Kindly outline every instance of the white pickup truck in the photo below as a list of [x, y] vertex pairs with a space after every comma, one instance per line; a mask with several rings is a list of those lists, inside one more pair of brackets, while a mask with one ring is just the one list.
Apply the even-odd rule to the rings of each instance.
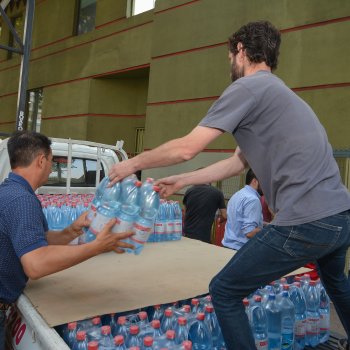
[[[38, 189], [39, 194], [47, 193], [51, 194], [88, 193], [93, 193], [100, 180], [106, 175], [113, 164], [129, 158], [123, 148], [124, 141], [118, 141], [115, 146], [86, 141], [67, 139], [52, 138], [52, 144], [53, 160], [52, 171], [47, 184]], [[10, 171], [10, 165], [7, 150], [7, 139], [0, 141], [0, 183], [5, 179]]]
[[[123, 141], [118, 141], [115, 146], [86, 141], [52, 138], [52, 144], [53, 160], [52, 171], [47, 184], [38, 189], [38, 194], [47, 193], [52, 194], [89, 193], [93, 193], [100, 180], [108, 173], [112, 165], [128, 158], [127, 154], [123, 149]], [[49, 327], [45, 321], [39, 314], [25, 295], [21, 295], [16, 306], [8, 311], [8, 317], [9, 325], [7, 335], [7, 349], [28, 350], [66, 350], [70, 349], [54, 329]], [[0, 183], [6, 178], [11, 170], [7, 150], [7, 139], [0, 141]]]

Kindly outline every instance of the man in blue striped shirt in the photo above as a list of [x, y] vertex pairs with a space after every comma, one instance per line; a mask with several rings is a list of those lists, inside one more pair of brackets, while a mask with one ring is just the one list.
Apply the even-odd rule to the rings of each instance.
[[249, 169], [246, 175], [246, 186], [234, 194], [228, 202], [227, 213], [227, 221], [225, 229], [224, 237], [222, 241], [222, 245], [235, 250], [239, 250], [245, 243], [262, 229], [263, 225], [263, 221], [262, 208], [260, 200], [262, 193], [259, 183], [255, 175], [251, 169]]
[[18, 298], [24, 289], [29, 278], [36, 279], [71, 267], [99, 254], [113, 250], [117, 253], [123, 253], [125, 247], [134, 248], [121, 240], [131, 236], [131, 232], [114, 234], [110, 231], [116, 220], [111, 220], [100, 233], [95, 241], [82, 245], [68, 245], [72, 240], [82, 234], [82, 228], [90, 224], [85, 213], [62, 231], [54, 231], [48, 230], [47, 222], [42, 211], [41, 204], [35, 194], [36, 189], [46, 183], [51, 172], [52, 158], [51, 142], [45, 135], [34, 132], [25, 131], [15, 133], [8, 141], [7, 146], [12, 170], [8, 177], [0, 186], [0, 245], [1, 249], [0, 262], [0, 350], [4, 349], [6, 317], [6, 311]]

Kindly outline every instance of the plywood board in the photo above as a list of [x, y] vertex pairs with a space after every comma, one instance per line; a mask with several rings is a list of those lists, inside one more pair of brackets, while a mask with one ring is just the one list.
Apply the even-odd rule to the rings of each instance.
[[[109, 313], [126, 311], [157, 304], [161, 304], [189, 298], [208, 292], [208, 285], [213, 276], [218, 273], [234, 254], [232, 250], [185, 238], [180, 241], [148, 244], [140, 255], [107, 253], [93, 258], [78, 265], [68, 269], [29, 283], [24, 292], [37, 310], [50, 326], [54, 326], [72, 321]], [[297, 273], [308, 271], [308, 269], [299, 269]]]

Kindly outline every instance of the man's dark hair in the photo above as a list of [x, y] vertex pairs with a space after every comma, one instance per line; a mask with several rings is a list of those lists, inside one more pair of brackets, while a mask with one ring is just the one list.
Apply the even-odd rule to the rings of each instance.
[[255, 63], [259, 63], [264, 62], [273, 70], [277, 68], [279, 52], [279, 48], [281, 41], [280, 33], [269, 21], [260, 21], [256, 22], [251, 22], [243, 26], [229, 38], [229, 49], [234, 55], [238, 55], [237, 43], [242, 43], [243, 47], [250, 62]]
[[251, 170], [253, 169], [249, 169], [246, 175], [246, 185], [250, 185], [253, 180], [253, 179], [257, 179], [257, 178], [253, 171]]
[[44, 135], [36, 132], [30, 131], [18, 131], [13, 134], [9, 139], [7, 145], [11, 168], [13, 169], [19, 167], [25, 167], [29, 166], [36, 157], [42, 152], [47, 158], [51, 151], [51, 140]]

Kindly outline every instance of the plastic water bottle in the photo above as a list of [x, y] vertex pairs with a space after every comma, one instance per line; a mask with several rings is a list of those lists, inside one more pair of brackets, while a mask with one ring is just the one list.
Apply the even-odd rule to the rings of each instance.
[[175, 221], [174, 212], [173, 206], [171, 202], [167, 202], [165, 206], [166, 212], [166, 233], [168, 240], [175, 240], [175, 236], [174, 235], [175, 231], [175, 227], [174, 222]]
[[169, 308], [165, 310], [165, 311], [161, 325], [161, 329], [163, 333], [166, 333], [167, 330], [169, 330], [173, 329], [173, 326], [175, 322], [174, 314], [172, 309]]
[[180, 206], [179, 202], [173, 202], [174, 221], [174, 234], [173, 236], [174, 240], [180, 240], [182, 237], [182, 210]]
[[125, 338], [123, 339], [126, 340], [129, 334], [129, 330], [128, 332], [126, 317], [124, 316], [119, 316], [117, 322], [118, 327], [117, 330], [117, 335], [121, 335]]
[[306, 290], [305, 296], [306, 304], [307, 321], [306, 336], [306, 344], [315, 347], [319, 344], [320, 328], [319, 330], [320, 316], [319, 311], [320, 301], [318, 293], [316, 287], [316, 281], [310, 281]]
[[147, 312], [143, 311], [140, 311], [138, 314], [139, 320], [138, 325], [140, 328], [141, 329], [147, 326], [148, 324], [148, 317]]
[[148, 195], [148, 194], [152, 192], [154, 183], [154, 179], [149, 177], [143, 183], [140, 189], [140, 204], [139, 202], [140, 207], [142, 207], [146, 198]]
[[146, 336], [143, 340], [143, 350], [153, 350], [153, 337], [149, 336]]
[[300, 285], [300, 282], [294, 282], [290, 289], [290, 299], [293, 303], [295, 308], [295, 312], [294, 335], [294, 350], [300, 350], [304, 349], [305, 345], [306, 329], [306, 306], [305, 297]]
[[251, 325], [255, 342], [256, 348], [259, 350], [268, 350], [268, 346], [267, 323], [267, 318], [265, 309], [261, 306], [261, 296], [255, 296], [255, 304], [251, 310]]
[[121, 206], [120, 205], [120, 210], [117, 215], [117, 223], [113, 226], [112, 231], [113, 233], [128, 232], [132, 231], [134, 222], [138, 214], [140, 209], [139, 205], [139, 189], [141, 185], [141, 182], [135, 181], [132, 188], [128, 189], [128, 196]]
[[96, 187], [95, 195], [90, 205], [90, 207], [87, 217], [89, 220], [93, 220], [98, 208], [101, 204], [101, 199], [102, 201], [103, 194], [109, 183], [109, 179], [108, 176], [105, 176], [99, 184], [97, 188]]
[[92, 341], [94, 340], [99, 341], [101, 337], [101, 326], [102, 326], [100, 317], [96, 317], [92, 319], [92, 326], [87, 329], [87, 335], [88, 341]]
[[136, 325], [131, 325], [129, 329], [129, 336], [126, 341], [126, 344], [128, 348], [135, 346], [141, 347], [141, 342], [138, 336], [139, 334], [139, 327]]
[[215, 350], [219, 350], [225, 347], [225, 342], [224, 342], [222, 333], [215, 313], [214, 311], [214, 307], [211, 305], [206, 305], [205, 310], [205, 321], [210, 331], [212, 336], [213, 348]]
[[189, 329], [188, 339], [192, 342], [192, 348], [196, 350], [208, 350], [212, 349], [212, 337], [209, 329], [204, 321], [205, 317], [204, 313], [198, 313], [196, 319], [197, 317], [197, 321], [192, 324]]
[[192, 350], [192, 342], [189, 340], [185, 341], [181, 344], [181, 350]]
[[129, 195], [131, 190], [133, 189], [134, 185], [135, 182], [138, 181], [136, 175], [134, 174], [131, 175], [125, 178], [121, 181], [121, 202], [125, 202], [127, 199]]
[[175, 349], [176, 345], [175, 340], [175, 331], [173, 330], [167, 330], [166, 335], [166, 341], [164, 345], [164, 348], [171, 349]]
[[115, 336], [114, 341], [115, 346], [115, 350], [125, 350], [127, 349], [124, 342], [124, 337], [121, 335], [117, 335], [119, 336]]
[[176, 326], [175, 327], [175, 343], [178, 344], [182, 344], [182, 342], [188, 339], [188, 338], [187, 319], [185, 317], [182, 316], [178, 317]]
[[194, 297], [191, 301], [192, 313], [197, 314], [199, 306], [199, 299], [195, 298]]
[[161, 305], [154, 305], [154, 314], [153, 312], [152, 320], [160, 320], [161, 322], [164, 313], [162, 308]]
[[87, 350], [87, 345], [86, 332], [84, 331], [78, 331], [76, 335], [76, 341], [74, 345], [73, 346], [73, 350]]
[[151, 322], [151, 326], [153, 330], [153, 338], [156, 339], [162, 336], [163, 332], [162, 334], [161, 328], [161, 324], [160, 320], [156, 319], [155, 319]]
[[99, 343], [96, 341], [92, 341], [88, 343], [87, 350], [99, 350]]
[[50, 205], [48, 208], [48, 210], [51, 220], [51, 229], [54, 230], [58, 231], [64, 229], [64, 225], [62, 212], [59, 204], [53, 203], [51, 207]]
[[320, 343], [324, 343], [329, 339], [330, 333], [330, 311], [329, 298], [325, 289], [322, 285], [320, 288], [320, 305], [319, 309], [320, 317]]
[[110, 316], [111, 318], [109, 324], [111, 328], [111, 333], [113, 337], [117, 335], [118, 327], [118, 325], [115, 319], [115, 314], [114, 313], [110, 314]]
[[96, 239], [96, 237], [103, 229], [108, 222], [117, 215], [117, 211], [113, 208], [105, 204], [106, 205], [101, 205], [97, 210], [97, 212], [91, 223], [89, 228], [85, 235], [84, 241], [87, 243], [92, 241]]
[[303, 290], [305, 295], [306, 295], [306, 292], [311, 281], [310, 275], [309, 274], [305, 274], [301, 276], [300, 280], [301, 286]]
[[77, 326], [77, 322], [70, 322], [72, 323], [68, 323], [68, 332], [66, 335], [66, 342], [70, 348], [72, 348], [76, 340]]
[[111, 187], [107, 187], [104, 192], [101, 200], [101, 204], [105, 204], [106, 203], [111, 207], [116, 208], [114, 209], [119, 209], [121, 197], [121, 184], [122, 183], [118, 182]]
[[275, 294], [270, 294], [268, 301], [265, 308], [266, 312], [267, 320], [268, 346], [268, 350], [281, 350], [281, 311], [278, 306], [276, 302], [276, 298]]
[[288, 293], [285, 289], [282, 293], [282, 297], [278, 305], [281, 311], [281, 327], [282, 345], [282, 349], [291, 350], [293, 349], [294, 337], [294, 329], [295, 313], [295, 309], [294, 305], [290, 299]]
[[165, 201], [161, 199], [161, 202], [156, 219], [154, 225], [154, 236], [152, 240], [152, 241], [156, 242], [160, 242], [168, 240], [166, 230], [166, 220]]
[[250, 302], [248, 298], [244, 298], [243, 300], [243, 304], [245, 308], [245, 312], [248, 318], [250, 324], [251, 324], [250, 309]]
[[101, 329], [101, 337], [99, 343], [99, 350], [114, 350], [114, 341], [111, 334], [111, 330], [110, 326], [102, 326]]
[[159, 206], [159, 192], [160, 188], [157, 186], [153, 186], [152, 192], [148, 192], [146, 197], [144, 198], [142, 207], [139, 215], [136, 219], [133, 228], [135, 235], [130, 238], [130, 242], [135, 246], [134, 254], [139, 255], [144, 248], [144, 245], [147, 241], [153, 229], [154, 225], [155, 218], [156, 218]]

